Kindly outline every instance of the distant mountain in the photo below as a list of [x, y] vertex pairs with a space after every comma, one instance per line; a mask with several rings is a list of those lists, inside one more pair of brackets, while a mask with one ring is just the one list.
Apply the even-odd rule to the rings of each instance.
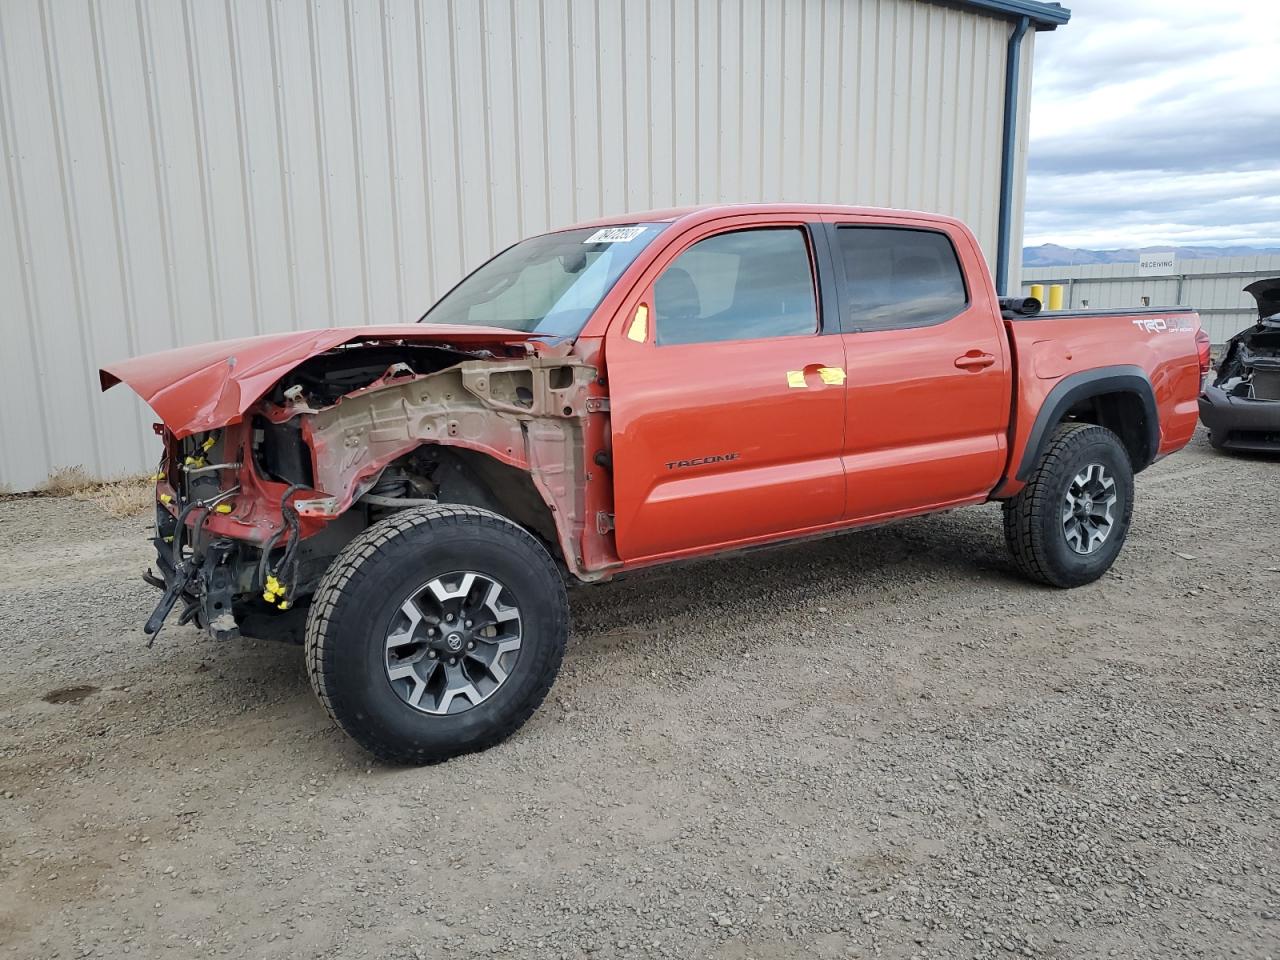
[[1025, 247], [1023, 253], [1023, 267], [1036, 267], [1068, 266], [1074, 264], [1138, 263], [1140, 254], [1174, 252], [1178, 260], [1187, 260], [1231, 256], [1245, 256], [1280, 253], [1280, 248], [1262, 248], [1235, 246], [1221, 247], [1197, 246], [1155, 246], [1139, 248], [1106, 250], [1097, 250], [1066, 247], [1054, 244], [1045, 244], [1034, 247]]

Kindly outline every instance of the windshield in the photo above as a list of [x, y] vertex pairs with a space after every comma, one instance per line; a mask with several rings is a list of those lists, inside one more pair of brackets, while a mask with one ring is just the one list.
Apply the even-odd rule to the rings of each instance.
[[637, 224], [571, 230], [538, 236], [517, 243], [478, 268], [441, 299], [423, 317], [421, 322], [495, 327], [560, 336], [576, 336], [614, 283], [665, 224]]

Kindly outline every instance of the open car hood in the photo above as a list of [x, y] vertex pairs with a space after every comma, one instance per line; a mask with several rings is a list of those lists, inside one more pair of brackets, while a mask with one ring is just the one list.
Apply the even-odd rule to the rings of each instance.
[[397, 342], [437, 344], [462, 350], [513, 346], [546, 336], [498, 328], [432, 324], [399, 324], [380, 326], [359, 326], [272, 334], [200, 344], [137, 357], [104, 366], [99, 372], [103, 391], [123, 381], [145, 401], [178, 438], [239, 422], [247, 410], [287, 373], [310, 358], [346, 344], [361, 342]]
[[1280, 313], [1280, 278], [1259, 279], [1243, 288], [1244, 292], [1250, 293], [1254, 298], [1258, 306], [1259, 320], [1267, 319]]

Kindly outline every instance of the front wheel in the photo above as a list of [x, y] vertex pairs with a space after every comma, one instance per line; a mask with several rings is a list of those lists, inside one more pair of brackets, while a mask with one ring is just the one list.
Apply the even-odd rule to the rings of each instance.
[[1125, 540], [1132, 513], [1134, 494], [1133, 473], [1128, 454], [1117, 436], [1105, 427], [1083, 423], [1060, 424], [1025, 488], [1003, 505], [1005, 539], [1016, 565], [1027, 577], [1056, 587], [1075, 587], [1094, 581], [1111, 567]]
[[328, 570], [313, 600], [306, 629], [306, 661], [313, 688], [333, 720], [367, 750], [386, 761], [428, 764], [492, 746], [516, 731], [542, 702], [558, 671], [568, 635], [568, 608], [563, 581], [548, 551], [524, 529], [491, 512], [471, 507], [442, 505], [403, 511], [369, 528], [351, 542]]

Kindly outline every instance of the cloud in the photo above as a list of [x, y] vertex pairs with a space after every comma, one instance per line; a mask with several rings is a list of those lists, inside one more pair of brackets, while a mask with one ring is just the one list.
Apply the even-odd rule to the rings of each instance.
[[1102, 247], [1160, 244], [1280, 244], [1280, 33], [1275, 26], [1273, 4], [1259, 0], [1219, 0], [1214, 4], [1170, 4], [1165, 0], [1076, 0], [1069, 25], [1037, 36], [1030, 139], [1026, 242]]

